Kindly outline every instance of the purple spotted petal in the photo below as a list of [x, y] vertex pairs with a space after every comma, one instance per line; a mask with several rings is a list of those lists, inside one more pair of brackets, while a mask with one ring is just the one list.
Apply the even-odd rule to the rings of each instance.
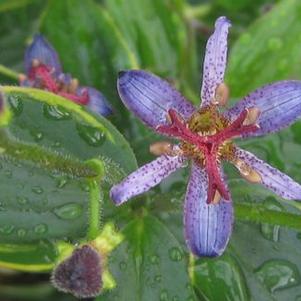
[[33, 43], [29, 45], [25, 52], [25, 70], [27, 74], [29, 74], [32, 64], [33, 59], [37, 59], [44, 64], [55, 69], [56, 72], [59, 73], [63, 70], [61, 70], [61, 65], [57, 54], [53, 47], [50, 44], [41, 34], [36, 34], [33, 39]]
[[241, 159], [246, 163], [253, 169], [259, 173], [261, 177], [262, 181], [262, 185], [269, 189], [281, 197], [285, 199], [301, 200], [301, 185], [296, 182], [288, 176], [264, 162], [251, 153], [241, 149], [236, 149], [236, 156]]
[[209, 39], [207, 43], [205, 56], [203, 68], [203, 80], [201, 92], [202, 106], [208, 105], [213, 99], [215, 95], [215, 91], [218, 85], [224, 81], [224, 75], [226, 66], [227, 58], [227, 37], [229, 28], [231, 25], [230, 21], [225, 17], [219, 17], [215, 23], [215, 30]]
[[88, 91], [89, 99], [89, 101], [87, 105], [92, 111], [99, 114], [103, 116], [107, 116], [111, 114], [112, 114], [112, 108], [107, 101], [104, 95], [99, 91], [93, 88], [89, 87], [80, 87], [78, 90], [78, 94], [80, 95], [82, 94], [84, 90]]
[[159, 157], [155, 160], [141, 167], [127, 177], [120, 183], [112, 187], [110, 193], [111, 198], [115, 203], [116, 205], [120, 205], [128, 200], [133, 197], [147, 191], [161, 182], [161, 181], [179, 168], [182, 167], [185, 161], [184, 157], [174, 156], [176, 157], [166, 156], [164, 155]]
[[244, 108], [257, 107], [261, 112], [257, 122], [261, 128], [257, 131], [246, 135], [247, 137], [264, 135], [271, 132], [275, 132], [293, 123], [301, 114], [301, 81], [280, 81], [260, 88], [251, 93], [240, 101], [226, 113], [227, 117], [234, 119]]
[[208, 179], [206, 171], [195, 164], [193, 164], [185, 200], [184, 217], [185, 233], [186, 241], [192, 253], [198, 256], [203, 256], [214, 257], [222, 254], [226, 247], [232, 232], [233, 216], [233, 209], [231, 201], [226, 201], [222, 199], [218, 204], [206, 204], [207, 197]]
[[192, 104], [190, 103], [177, 91], [167, 82], [152, 74], [141, 70], [132, 70], [128, 71], [124, 71], [120, 72], [118, 82], [118, 89], [121, 99], [128, 108], [147, 125], [154, 129], [159, 125], [166, 124], [167, 111], [171, 108], [175, 109], [179, 113], [185, 118], [188, 118], [195, 110]]

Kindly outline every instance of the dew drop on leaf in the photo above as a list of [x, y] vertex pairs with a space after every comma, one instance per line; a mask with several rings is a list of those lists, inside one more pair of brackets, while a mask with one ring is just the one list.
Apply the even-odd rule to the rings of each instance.
[[82, 215], [83, 211], [82, 205], [74, 203], [70, 203], [59, 207], [54, 208], [54, 212], [59, 218], [68, 220], [73, 219], [75, 219]]
[[79, 135], [88, 145], [93, 146], [98, 146], [102, 145], [105, 141], [105, 138], [104, 133], [103, 133], [98, 129], [94, 127], [87, 125], [81, 124], [77, 124], [77, 130]]
[[123, 271], [127, 269], [127, 263], [123, 261], [119, 263], [119, 267], [121, 271], [122, 270]]
[[18, 237], [22, 238], [26, 236], [27, 232], [27, 230], [22, 228], [21, 228], [17, 230], [17, 233]]
[[168, 251], [170, 259], [173, 261], [181, 261], [183, 257], [182, 253], [179, 248], [175, 247], [172, 248]]
[[154, 254], [154, 255], [149, 256], [149, 260], [151, 264], [156, 265], [154, 264], [158, 264], [160, 259], [158, 255]]
[[161, 282], [162, 278], [162, 276], [161, 275], [157, 275], [154, 277], [154, 281], [158, 283]]
[[15, 97], [11, 96], [8, 99], [8, 101], [15, 116], [19, 116], [22, 113], [23, 109], [23, 101], [19, 98], [21, 97], [13, 96]]
[[17, 197], [17, 202], [21, 205], [26, 205], [28, 203], [28, 199], [24, 197]]
[[48, 228], [46, 224], [41, 223], [41, 224], [36, 225], [34, 228], [34, 233], [39, 234], [45, 234], [47, 232]]
[[300, 274], [297, 266], [290, 262], [286, 260], [274, 259], [276, 260], [270, 260], [263, 263], [255, 272], [256, 275], [260, 282], [262, 282], [265, 287], [271, 292], [278, 290], [287, 288], [299, 285], [300, 281]]
[[[279, 236], [280, 226], [276, 225], [271, 225], [264, 223], [262, 223], [260, 229], [262, 234], [265, 239], [270, 240], [276, 242], [279, 240]], [[264, 202], [263, 204], [267, 209], [272, 210], [279, 211], [283, 211], [283, 207], [273, 198], [267, 198]]]
[[43, 110], [44, 116], [48, 119], [60, 121], [58, 120], [67, 120], [71, 118], [71, 114], [64, 108], [60, 106], [56, 105], [50, 105], [44, 104]]
[[1, 226], [0, 229], [0, 234], [9, 235], [12, 233], [15, 228], [13, 225], [3, 225], [5, 226]]
[[39, 186], [35, 186], [33, 187], [32, 188], [32, 192], [36, 193], [37, 194], [42, 194], [43, 193], [43, 189]]
[[160, 296], [160, 301], [168, 301], [168, 294], [166, 290], [165, 289], [161, 291]]
[[30, 132], [35, 142], [38, 142], [42, 140], [44, 136], [42, 132], [38, 130], [31, 130]]

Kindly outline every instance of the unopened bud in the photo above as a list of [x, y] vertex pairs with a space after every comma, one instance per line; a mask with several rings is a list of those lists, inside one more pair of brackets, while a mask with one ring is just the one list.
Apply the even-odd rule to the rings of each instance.
[[97, 296], [101, 291], [103, 285], [102, 278], [102, 264], [101, 255], [91, 245], [85, 245], [74, 250], [70, 257], [60, 263], [54, 270], [52, 274], [52, 284], [60, 291], [61, 291], [73, 294], [76, 298], [88, 298]]

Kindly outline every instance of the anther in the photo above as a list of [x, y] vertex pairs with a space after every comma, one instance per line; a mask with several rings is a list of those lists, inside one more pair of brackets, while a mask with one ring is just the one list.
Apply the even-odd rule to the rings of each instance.
[[20, 81], [21, 83], [26, 80], [27, 80], [27, 76], [24, 74], [20, 73], [21, 74], [18, 74], [19, 83]]
[[256, 107], [252, 107], [247, 109], [247, 115], [243, 123], [243, 125], [247, 126], [248, 125], [254, 125], [258, 119], [258, 118], [260, 115], [261, 111]]
[[156, 142], [150, 145], [149, 150], [153, 155], [158, 156], [165, 154], [170, 155], [172, 153], [173, 149], [173, 147], [171, 143], [164, 141], [160, 142]]
[[222, 83], [218, 85], [216, 89], [214, 99], [212, 103], [215, 105], [224, 106], [225, 106], [229, 98], [229, 90], [228, 86], [224, 83]]
[[40, 62], [38, 59], [33, 59], [32, 62], [32, 67], [37, 68], [35, 67], [39, 67], [41, 63]]
[[252, 183], [262, 183], [262, 179], [261, 176], [258, 172], [253, 169], [242, 160], [240, 159], [236, 159], [234, 163], [234, 164], [240, 173], [243, 178]]
[[78, 79], [74, 79], [76, 78], [72, 79], [70, 84], [69, 89], [70, 93], [76, 93], [77, 89], [78, 89], [79, 83]]

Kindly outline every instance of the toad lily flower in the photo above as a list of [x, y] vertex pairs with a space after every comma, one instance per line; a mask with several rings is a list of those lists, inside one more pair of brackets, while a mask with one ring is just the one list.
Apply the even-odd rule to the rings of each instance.
[[148, 126], [157, 132], [179, 140], [177, 146], [167, 142], [159, 142], [151, 146], [150, 150], [159, 157], [150, 163], [141, 167], [111, 189], [111, 197], [118, 206], [130, 198], [148, 190], [179, 168], [183, 167], [188, 159], [192, 160], [191, 173], [185, 199], [184, 212], [185, 238], [189, 248], [196, 256], [220, 256], [223, 252], [231, 235], [233, 220], [233, 209], [230, 195], [222, 168], [221, 161], [231, 162], [246, 180], [260, 184], [286, 199], [301, 199], [301, 186], [286, 175], [261, 160], [252, 154], [235, 146], [233, 138], [245, 138], [264, 135], [268, 133], [277, 131], [290, 124], [301, 115], [301, 81], [281, 81], [261, 88], [249, 94], [230, 109], [222, 113], [221, 107], [225, 105], [230, 91], [224, 83], [227, 51], [227, 38], [230, 22], [224, 17], [219, 17], [216, 22], [214, 31], [207, 44], [203, 70], [203, 80], [201, 92], [201, 106], [197, 109], [164, 80], [147, 72], [135, 70], [120, 72], [118, 84], [119, 94], [125, 105]]
[[67, 98], [74, 102], [82, 105], [86, 105], [93, 111], [104, 116], [106, 116], [112, 113], [111, 107], [110, 107], [102, 93], [95, 89], [90, 87], [80, 87], [77, 79], [72, 78], [70, 74], [66, 74], [62, 72], [62, 68], [57, 54], [53, 47], [49, 43], [42, 35], [35, 35], [32, 44], [26, 49], [25, 56], [25, 67], [26, 75], [21, 74], [19, 77], [21, 86], [26, 86], [44, 89]]

